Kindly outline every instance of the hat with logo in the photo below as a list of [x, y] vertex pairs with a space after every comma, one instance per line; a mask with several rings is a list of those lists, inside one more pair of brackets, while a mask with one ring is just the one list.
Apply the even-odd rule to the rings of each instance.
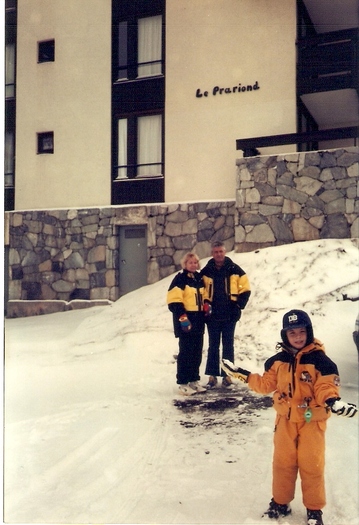
[[306, 328], [307, 332], [307, 339], [306, 343], [307, 345], [313, 342], [314, 337], [313, 333], [313, 329], [311, 321], [307, 313], [301, 310], [292, 310], [288, 312], [283, 316], [281, 335], [283, 341], [287, 346], [289, 343], [286, 332], [291, 329], [302, 328]]

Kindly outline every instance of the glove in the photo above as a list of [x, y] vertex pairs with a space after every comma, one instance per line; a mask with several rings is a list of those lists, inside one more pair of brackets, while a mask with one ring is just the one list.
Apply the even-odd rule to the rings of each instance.
[[250, 374], [250, 372], [234, 365], [232, 362], [226, 359], [223, 359], [221, 365], [222, 370], [228, 375], [236, 379], [238, 379], [246, 383], [248, 382], [248, 378]]
[[205, 302], [203, 306], [203, 309], [205, 317], [209, 317], [212, 313], [212, 306], [209, 302]]
[[188, 332], [191, 330], [192, 326], [186, 314], [184, 314], [180, 316], [179, 320], [181, 327], [182, 331], [187, 332]]
[[352, 418], [353, 417], [357, 414], [357, 408], [355, 404], [349, 403], [344, 402], [339, 399], [341, 398], [331, 398], [326, 401], [326, 405], [330, 407], [331, 411], [335, 414], [339, 416], [348, 417]]

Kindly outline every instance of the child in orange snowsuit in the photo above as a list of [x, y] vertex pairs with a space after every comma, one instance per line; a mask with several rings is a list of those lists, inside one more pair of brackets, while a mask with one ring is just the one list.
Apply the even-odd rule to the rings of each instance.
[[226, 360], [222, 361], [222, 367], [227, 374], [246, 382], [251, 389], [259, 393], [266, 394], [273, 392], [273, 404], [277, 414], [275, 423], [273, 469], [273, 497], [264, 515], [270, 518], [278, 519], [291, 513], [290, 503], [294, 498], [296, 478], [299, 471], [301, 479], [303, 502], [307, 509], [308, 525], [323, 525], [321, 508], [326, 504], [324, 478], [326, 420], [330, 417], [331, 412], [345, 416], [352, 417], [358, 412], [355, 405], [340, 401], [339, 392], [340, 382], [337, 366], [325, 353], [323, 344], [314, 338], [312, 324], [308, 315], [300, 310], [292, 310], [283, 316], [283, 327], [281, 331], [282, 342], [277, 345], [278, 353], [265, 361], [265, 371], [263, 375], [251, 373]]

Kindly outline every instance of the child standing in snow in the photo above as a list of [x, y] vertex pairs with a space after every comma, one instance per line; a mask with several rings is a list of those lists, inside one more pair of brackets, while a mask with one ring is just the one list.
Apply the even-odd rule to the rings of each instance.
[[177, 359], [177, 382], [180, 394], [187, 396], [207, 391], [199, 383], [200, 376], [199, 373], [202, 357], [204, 326], [203, 298], [204, 290], [204, 284], [199, 271], [199, 259], [197, 255], [190, 252], [185, 255], [181, 262], [182, 271], [175, 276], [169, 288], [167, 295], [167, 301], [168, 307], [173, 315], [174, 336], [179, 339], [179, 353]]
[[323, 525], [322, 510], [326, 503], [324, 482], [325, 440], [326, 421], [332, 413], [352, 418], [358, 412], [355, 405], [341, 401], [339, 395], [340, 380], [336, 364], [327, 357], [322, 343], [314, 338], [311, 320], [305, 312], [300, 310], [292, 310], [284, 315], [281, 333], [282, 342], [277, 345], [278, 353], [266, 361], [263, 375], [253, 373], [236, 366], [229, 361], [223, 360], [222, 367], [226, 373], [247, 383], [249, 387], [257, 393], [268, 394], [273, 392], [273, 404], [277, 414], [275, 423], [272, 490], [274, 495], [264, 516], [275, 519], [291, 514], [290, 503], [294, 498], [296, 478], [299, 471], [301, 481], [303, 502], [307, 509], [307, 525]]

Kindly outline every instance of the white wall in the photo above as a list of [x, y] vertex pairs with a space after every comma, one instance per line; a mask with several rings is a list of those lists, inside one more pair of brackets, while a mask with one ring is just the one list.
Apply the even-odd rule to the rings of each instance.
[[[195, 2], [191, 0], [167, 0], [166, 15], [166, 111], [165, 116], [166, 140], [166, 201], [192, 199], [201, 199], [233, 198], [235, 191], [235, 161], [242, 153], [236, 150], [236, 139], [296, 132], [296, 53], [295, 49], [296, 29], [296, 0], [203, 0]], [[214, 86], [230, 87], [253, 84], [257, 81], [261, 89], [251, 92], [212, 94]], [[208, 96], [196, 97], [196, 89], [208, 92]], [[279, 151], [291, 151], [294, 147], [286, 147]], [[271, 149], [266, 149], [266, 154], [271, 153]]]
[[[296, 1], [290, 0], [167, 0], [166, 11], [165, 194], [165, 202], [197, 200], [233, 199], [235, 195], [236, 159], [242, 155], [236, 148], [236, 139], [296, 131], [295, 41], [296, 27]], [[111, 0], [18, 0], [17, 126], [16, 159], [16, 209], [99, 206], [111, 204]], [[37, 64], [37, 41], [55, 38], [55, 63]], [[37, 155], [36, 132], [55, 131], [55, 151], [53, 155]], [[246, 86], [256, 82], [261, 86], [257, 91], [211, 95], [215, 86], [232, 88], [240, 83]], [[207, 97], [196, 97], [196, 89], [209, 92]], [[293, 151], [292, 146], [273, 151]]]
[[[111, 114], [111, 0], [18, 0], [17, 122], [16, 165], [16, 209], [99, 205], [110, 203]], [[55, 62], [37, 64], [37, 41], [55, 38]], [[37, 132], [54, 131], [55, 143], [54, 154], [37, 155]]]

